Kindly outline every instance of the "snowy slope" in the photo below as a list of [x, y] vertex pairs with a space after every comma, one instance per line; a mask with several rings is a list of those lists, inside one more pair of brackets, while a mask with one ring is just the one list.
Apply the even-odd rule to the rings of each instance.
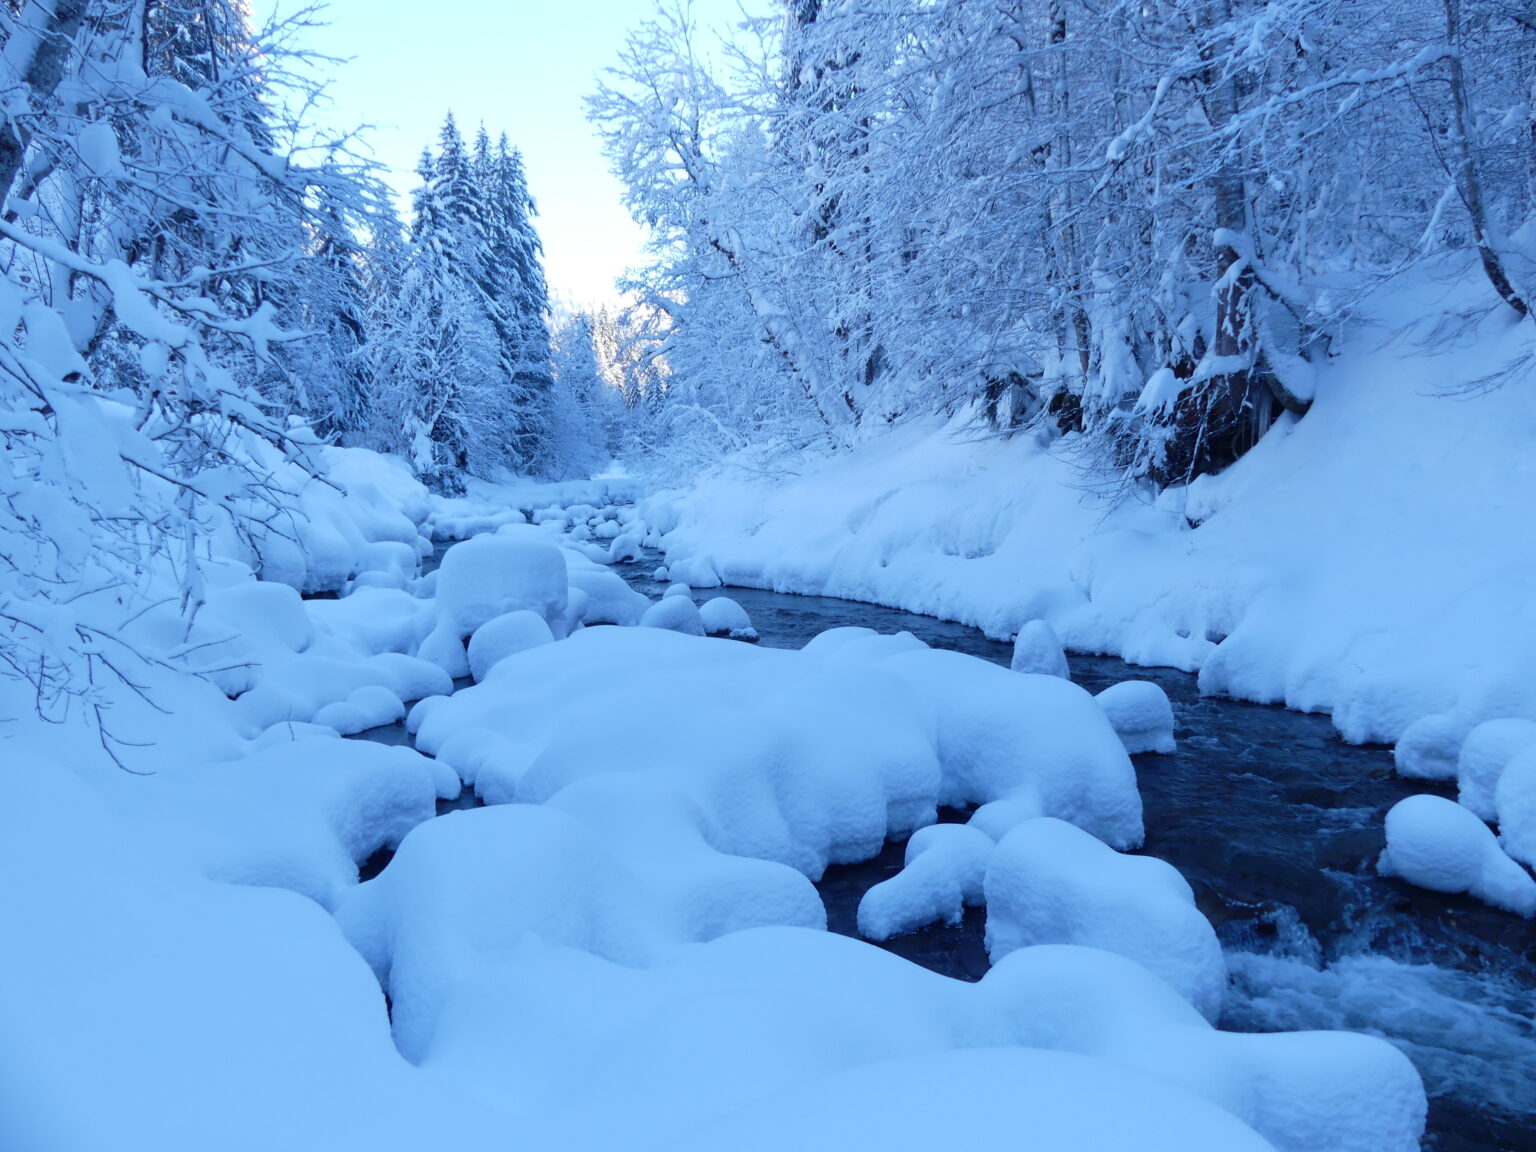
[[1316, 403], [1306, 418], [1282, 420], [1256, 450], [1222, 475], [1152, 497], [1113, 498], [1070, 462], [1070, 438], [1045, 447], [1032, 438], [987, 441], [959, 422], [915, 424], [877, 435], [845, 455], [788, 460], [777, 479], [722, 469], [676, 499], [650, 501], [645, 516], [660, 530], [673, 571], [717, 571], [725, 582], [873, 601], [975, 624], [996, 637], [1010, 637], [1034, 617], [1049, 620], [1068, 647], [1201, 671], [1203, 688], [1333, 714], [1340, 731], [1352, 741], [1395, 741], [1419, 717], [1451, 712], [1454, 737], [1484, 718], [1536, 715], [1536, 658], [1521, 639], [1536, 634], [1536, 535], [1526, 527], [1536, 498], [1536, 473], [1527, 451], [1536, 430], [1536, 395], [1519, 372], [1499, 390], [1468, 388], [1536, 349], [1536, 327], [1498, 315], [1457, 313], [1481, 298], [1465, 284], [1420, 281], [1385, 288], [1320, 377]]

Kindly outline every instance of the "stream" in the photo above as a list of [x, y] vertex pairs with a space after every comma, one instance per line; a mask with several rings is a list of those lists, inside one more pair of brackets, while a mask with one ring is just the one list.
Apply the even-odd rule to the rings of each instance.
[[[1536, 1146], [1536, 931], [1530, 922], [1466, 898], [1432, 893], [1374, 874], [1386, 810], [1400, 799], [1436, 786], [1397, 779], [1388, 749], [1345, 745], [1327, 717], [1199, 694], [1193, 675], [1170, 669], [1133, 667], [1113, 657], [1071, 656], [1073, 680], [1093, 693], [1125, 679], [1152, 680], [1167, 692], [1177, 716], [1177, 753], [1134, 757], [1148, 831], [1142, 852], [1168, 860], [1183, 873], [1223, 944], [1233, 981], [1220, 1027], [1241, 1032], [1339, 1028], [1379, 1035], [1397, 1044], [1417, 1065], [1432, 1097], [1425, 1152], [1534, 1152]], [[819, 632], [842, 625], [912, 633], [927, 643], [1009, 665], [1012, 645], [988, 639], [975, 628], [875, 605], [741, 588], [695, 592], [696, 600], [727, 594], [745, 607], [766, 646], [798, 648]], [[984, 909], [969, 909], [961, 925], [931, 927], [881, 945], [921, 965], [955, 978], [975, 980], [985, 973]], [[830, 868], [819, 884], [832, 930], [855, 937], [856, 909], [864, 891], [901, 869], [904, 844], [892, 841], [879, 856], [861, 864]], [[638, 590], [657, 598], [666, 588], [651, 577], [655, 560], [614, 567]], [[941, 819], [964, 820], [969, 813], [944, 812]]]
[[[1386, 809], [1405, 796], [1432, 789], [1454, 797], [1454, 789], [1396, 778], [1388, 749], [1343, 744], [1327, 717], [1199, 694], [1193, 676], [1176, 670], [1134, 667], [1108, 657], [1071, 656], [1073, 680], [1093, 693], [1124, 679], [1152, 680], [1167, 692], [1176, 715], [1177, 753], [1134, 757], [1147, 830], [1144, 851], [1180, 869], [1222, 942], [1232, 979], [1220, 1027], [1251, 1032], [1344, 1028], [1388, 1038], [1414, 1060], [1431, 1097], [1425, 1152], [1536, 1152], [1536, 931], [1530, 922], [1466, 898], [1428, 892], [1374, 874]], [[1012, 648], [967, 626], [871, 604], [742, 588], [695, 592], [698, 602], [723, 593], [743, 604], [765, 646], [797, 648], [829, 627], [861, 626], [885, 633], [909, 631], [933, 647], [957, 650], [1007, 666]], [[958, 979], [978, 980], [989, 967], [983, 942], [985, 910], [977, 908], [956, 925], [936, 925], [879, 945], [925, 967]], [[901, 869], [904, 843], [892, 840], [877, 858], [830, 869], [818, 884], [832, 931], [856, 937], [856, 909], [864, 892]], [[656, 559], [613, 566], [633, 587], [656, 599], [666, 588], [651, 577]], [[402, 725], [367, 734], [392, 743], [407, 741]], [[942, 820], [965, 820], [968, 812], [944, 811]], [[382, 859], [364, 868], [365, 879], [388, 861]]]

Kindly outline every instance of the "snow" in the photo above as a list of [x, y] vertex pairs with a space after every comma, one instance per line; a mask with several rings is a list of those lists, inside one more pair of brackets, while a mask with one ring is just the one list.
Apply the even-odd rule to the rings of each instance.
[[1171, 755], [1177, 748], [1174, 732], [1175, 720], [1171, 704], [1165, 692], [1156, 684], [1145, 681], [1126, 681], [1111, 686], [1095, 696], [1129, 754], [1152, 752]]
[[1536, 748], [1527, 748], [1511, 760], [1499, 778], [1495, 792], [1495, 805], [1502, 845], [1510, 856], [1528, 866], [1536, 868]]
[[[728, 1147], [746, 1152], [791, 1148], [828, 1152], [863, 1147], [919, 1152], [938, 1147], [1007, 1147], [1026, 1133], [1031, 1145], [1063, 1152], [1100, 1152], [1111, 1147], [1174, 1151], [1268, 1152], [1274, 1147], [1229, 1115], [1148, 1075], [1127, 1072], [1078, 1056], [1015, 1048], [933, 1054], [860, 1066], [754, 1104], [668, 1148], [705, 1150]], [[1144, 1117], [1156, 1115], [1157, 1123], [1149, 1128]]]
[[705, 627], [698, 608], [684, 589], [682, 593], [665, 596], [645, 610], [639, 621], [641, 627], [667, 630], [695, 637], [705, 636]]
[[521, 609], [494, 617], [478, 627], [469, 641], [467, 655], [471, 673], [476, 681], [484, 680], [500, 660], [532, 647], [553, 642], [554, 636], [544, 617], [529, 609]]
[[757, 640], [758, 634], [744, 608], [736, 600], [723, 596], [716, 596], [704, 602], [699, 609], [701, 620], [707, 636], [727, 636], [734, 639]]
[[[0, 774], [0, 923], [30, 946], [0, 951], [0, 1009], [0, 1146], [52, 1152], [104, 1147], [273, 1149], [503, 1147], [509, 1130], [531, 1145], [598, 1150], [646, 1140], [658, 1147], [858, 1146], [873, 1134], [893, 1148], [966, 1138], [1081, 1147], [1281, 1148], [1288, 1152], [1408, 1152], [1422, 1127], [1423, 1094], [1413, 1069], [1384, 1042], [1341, 1034], [1241, 1036], [1218, 1033], [1148, 966], [1179, 983], [1178, 934], [1141, 927], [1140, 952], [1100, 924], [1097, 935], [1140, 963], [1092, 947], [1014, 947], [977, 986], [942, 978], [861, 942], [830, 936], [812, 879], [910, 833], [906, 868], [865, 897], [860, 926], [876, 937], [959, 915], [1006, 879], [988, 922], [1024, 921], [1020, 889], [1052, 879], [1047, 907], [1096, 925], [1095, 884], [1113, 873], [1121, 924], [1162, 926], [1179, 901], [1157, 862], [1114, 853], [1142, 840], [1140, 797], [1114, 710], [1063, 678], [1020, 674], [901, 635], [838, 628], [791, 652], [625, 625], [661, 617], [751, 627], [734, 600], [673, 595], [654, 605], [549, 530], [497, 513], [483, 493], [458, 505], [424, 497], [390, 464], [362, 458], [319, 566], [293, 566], [294, 586], [256, 581], [240, 553], [209, 562], [195, 623], [155, 610], [133, 622], [137, 640], [196, 651], [209, 680], [150, 664], [154, 707], [120, 685], [108, 699], [132, 773], [111, 764], [84, 725], [43, 725], [11, 681], [0, 681], [10, 771]], [[1044, 818], [1080, 837], [1021, 880], [1005, 867]], [[448, 537], [472, 521], [494, 531], [448, 548], [437, 575], [415, 578], [427, 526]], [[409, 700], [419, 751], [338, 737], [398, 718]], [[980, 805], [969, 825], [934, 825], [940, 804]], [[491, 806], [434, 817], [466, 784]], [[325, 577], [345, 594], [301, 602], [296, 589]], [[359, 885], [359, 864], [393, 849], [388, 868]], [[595, 498], [585, 526], [622, 521]], [[473, 669], [479, 683], [454, 693], [452, 679]]]
[[1100, 948], [1139, 962], [1185, 997], [1204, 1016], [1213, 1022], [1219, 1017], [1226, 986], [1226, 964], [1213, 928], [1195, 907], [1192, 892], [1177, 870], [1159, 859], [1118, 854], [1082, 831], [1057, 819], [1041, 818], [1021, 823], [999, 842], [985, 872], [986, 945], [993, 964], [1017, 948], [1038, 944], [1078, 944]]
[[1536, 722], [1518, 719], [1500, 719], [1485, 721], [1470, 732], [1460, 749], [1456, 766], [1458, 801], [1484, 821], [1495, 821], [1498, 817], [1495, 794], [1500, 777], [1511, 760], [1523, 750], [1536, 746]]
[[569, 587], [566, 563], [562, 550], [534, 528], [511, 525], [512, 531], [504, 529], [455, 544], [445, 552], [438, 573], [436, 602], [441, 615], [464, 638], [492, 618], [518, 609], [536, 612], [553, 628], [559, 624], [565, 611]]
[[189, 1152], [210, 1147], [246, 1152], [283, 1148], [306, 1152], [362, 1146], [386, 1152], [444, 1145], [467, 1149], [498, 1147], [507, 1119], [410, 1068], [390, 1044], [385, 1005], [375, 981], [320, 906], [293, 893], [216, 883], [188, 874], [161, 854], [156, 839], [131, 834], [84, 784], [40, 761], [12, 760], [0, 780], [0, 915], [9, 939], [27, 944], [0, 950], [0, 1123], [0, 1146], [37, 1152], [134, 1147]]
[[1043, 620], [1031, 620], [1025, 624], [1016, 637], [1010, 668], [1016, 672], [1058, 676], [1070, 680], [1070, 672], [1060, 640], [1049, 624]]
[[968, 825], [936, 824], [917, 830], [906, 845], [903, 869], [892, 878], [875, 885], [862, 897], [857, 914], [859, 933], [869, 940], [884, 940], [936, 922], [960, 923], [965, 907], [984, 903], [983, 882], [996, 842], [984, 832]]
[[1431, 795], [1417, 795], [1398, 802], [1386, 815], [1387, 846], [1378, 863], [1381, 874], [1399, 877], [1412, 884], [1438, 892], [1465, 893], [1500, 908], [1528, 917], [1536, 916], [1536, 882], [1501, 849], [1492, 832], [1472, 812], [1450, 800]]
[[[1523, 638], [1536, 634], [1536, 537], [1524, 528], [1536, 499], [1536, 471], [1509, 464], [1528, 458], [1536, 395], [1520, 386], [1469, 391], [1465, 386], [1518, 360], [1530, 350], [1529, 329], [1482, 310], [1451, 338], [1430, 340], [1403, 319], [1476, 306], [1487, 286], [1446, 280], [1440, 268], [1434, 280], [1410, 275], [1380, 290], [1317, 373], [1315, 401], [1305, 418], [1283, 415], [1255, 449], [1225, 471], [1161, 493], [1105, 493], [1075, 465], [1074, 439], [980, 438], [970, 417], [915, 419], [862, 436], [846, 451], [727, 461], [681, 490], [644, 500], [640, 512], [659, 535], [673, 579], [689, 578], [689, 563], [706, 564], [728, 584], [869, 601], [969, 623], [1002, 640], [1041, 619], [1073, 650], [1199, 671], [1202, 690], [1329, 714], [1351, 742], [1395, 743], [1422, 716], [1447, 715], [1463, 736], [1484, 719], [1536, 718], [1536, 662]], [[1429, 769], [1454, 776], [1456, 732]]]

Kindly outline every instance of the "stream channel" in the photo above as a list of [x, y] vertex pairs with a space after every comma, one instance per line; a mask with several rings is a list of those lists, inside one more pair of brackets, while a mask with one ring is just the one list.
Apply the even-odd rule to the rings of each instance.
[[[1404, 1051], [1421, 1071], [1431, 1098], [1425, 1152], [1536, 1152], [1536, 930], [1530, 922], [1466, 898], [1427, 892], [1375, 874], [1385, 812], [1396, 800], [1437, 786], [1397, 779], [1388, 750], [1343, 744], [1327, 717], [1199, 694], [1194, 676], [1171, 669], [1133, 667], [1111, 657], [1071, 656], [1073, 680], [1093, 693], [1124, 679], [1154, 680], [1170, 696], [1176, 716], [1177, 753], [1134, 757], [1145, 812], [1146, 842], [1141, 851], [1168, 861], [1182, 872], [1223, 943], [1232, 980], [1220, 1027], [1249, 1032], [1340, 1028], [1386, 1037]], [[884, 633], [908, 631], [932, 646], [957, 650], [1007, 666], [1012, 648], [966, 626], [876, 605], [742, 588], [695, 592], [698, 602], [723, 593], [743, 604], [766, 646], [796, 648], [829, 627], [862, 626]], [[888, 941], [880, 946], [951, 978], [977, 980], [987, 971], [983, 909], [970, 909], [960, 925], [938, 925]], [[905, 844], [892, 840], [879, 856], [860, 864], [830, 868], [819, 884], [831, 930], [852, 936], [862, 893], [900, 869]], [[634, 588], [656, 599], [666, 587], [652, 579], [655, 558], [614, 567]], [[403, 727], [371, 732], [370, 737], [403, 743]], [[963, 820], [969, 813], [946, 810], [940, 819]]]

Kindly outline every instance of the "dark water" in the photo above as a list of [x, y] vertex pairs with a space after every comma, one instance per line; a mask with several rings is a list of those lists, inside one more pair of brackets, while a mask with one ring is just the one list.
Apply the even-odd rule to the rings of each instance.
[[[1374, 874], [1386, 809], [1426, 785], [1396, 779], [1387, 750], [1343, 744], [1325, 717], [1200, 695], [1191, 676], [1174, 670], [1132, 667], [1110, 657], [1071, 657], [1073, 680], [1093, 692], [1125, 679], [1154, 680], [1169, 694], [1177, 718], [1178, 753], [1135, 757], [1147, 828], [1145, 852], [1173, 863], [1185, 875], [1226, 949], [1233, 982], [1221, 1027], [1246, 1031], [1341, 1028], [1381, 1035], [1399, 1045], [1421, 1070], [1432, 1098], [1427, 1149], [1437, 1152], [1533, 1152], [1536, 1148], [1536, 935], [1532, 923], [1465, 898], [1433, 894]], [[886, 632], [909, 631], [933, 646], [957, 650], [1007, 665], [1012, 649], [969, 627], [874, 605], [732, 587], [722, 591], [744, 605], [766, 646], [798, 647], [826, 628], [854, 625]], [[974, 981], [985, 972], [984, 911], [976, 909], [959, 926], [936, 926], [884, 943], [888, 949], [946, 975]], [[899, 870], [904, 846], [893, 841], [875, 860], [830, 870], [819, 885], [833, 930], [854, 936], [856, 907], [865, 890]], [[640, 591], [659, 596], [653, 561], [616, 567]]]

